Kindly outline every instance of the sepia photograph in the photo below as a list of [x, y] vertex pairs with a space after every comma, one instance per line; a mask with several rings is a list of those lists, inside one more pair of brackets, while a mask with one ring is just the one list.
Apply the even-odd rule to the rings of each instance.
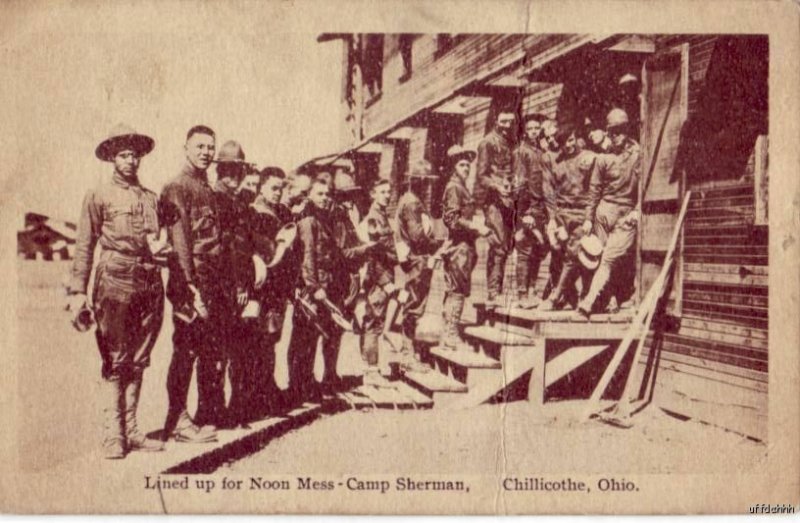
[[[798, 326], [800, 199], [797, 176], [798, 8], [790, 2], [766, 2], [761, 17], [741, 28], [713, 19], [720, 2], [385, 2], [130, 2], [4, 3], [0, 39], [6, 136], [3, 210], [10, 281], [4, 289], [8, 333], [4, 349], [3, 513], [527, 514], [540, 513], [797, 513], [800, 509], [798, 474]], [[730, 2], [731, 14], [761, 11], [756, 3]], [[594, 22], [606, 7], [619, 16], [604, 28]]]

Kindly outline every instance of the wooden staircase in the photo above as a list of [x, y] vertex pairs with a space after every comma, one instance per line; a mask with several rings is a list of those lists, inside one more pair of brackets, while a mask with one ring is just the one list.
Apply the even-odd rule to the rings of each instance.
[[[463, 337], [467, 344], [457, 351], [434, 345], [430, 347], [426, 361], [430, 368], [429, 372], [405, 372], [401, 379], [433, 400], [433, 408], [465, 408], [486, 402], [521, 379], [529, 380], [529, 401], [538, 405], [544, 404], [544, 389], [591, 360], [623, 338], [633, 316], [633, 310], [624, 310], [617, 314], [601, 314], [593, 316], [590, 322], [571, 311], [544, 312], [514, 308], [488, 309], [481, 304], [475, 304], [479, 324], [463, 326]], [[575, 346], [547, 359], [550, 340], [575, 340]]]

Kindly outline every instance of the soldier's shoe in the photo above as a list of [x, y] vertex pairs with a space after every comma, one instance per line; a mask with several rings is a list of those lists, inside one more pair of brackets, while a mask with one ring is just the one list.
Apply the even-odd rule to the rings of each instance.
[[177, 424], [171, 435], [177, 442], [203, 443], [212, 442], [217, 440], [216, 427], [209, 425], [200, 427], [196, 425], [185, 411], [180, 416]]
[[123, 459], [125, 455], [124, 439], [116, 437], [114, 438], [108, 438], [103, 441], [102, 450], [103, 459]]
[[140, 432], [129, 434], [127, 440], [127, 445], [128, 451], [158, 452], [165, 450], [165, 447], [163, 441], [148, 438]]
[[610, 299], [608, 304], [606, 308], [606, 312], [610, 314], [615, 314], [619, 312], [620, 311], [620, 307], [619, 307], [617, 298], [613, 295]]

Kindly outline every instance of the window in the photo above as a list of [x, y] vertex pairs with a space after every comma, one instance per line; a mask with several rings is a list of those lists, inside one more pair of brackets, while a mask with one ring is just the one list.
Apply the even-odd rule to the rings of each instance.
[[403, 72], [398, 80], [401, 84], [411, 78], [413, 65], [412, 54], [414, 35], [408, 34], [401, 34], [399, 40], [399, 49], [402, 61]]
[[454, 34], [436, 34], [436, 50], [434, 54], [434, 59], [438, 59], [463, 41], [466, 35]]
[[367, 92], [366, 101], [368, 104], [378, 99], [382, 90], [384, 37], [382, 34], [368, 34], [364, 36], [365, 40], [363, 49], [362, 66], [363, 81]]

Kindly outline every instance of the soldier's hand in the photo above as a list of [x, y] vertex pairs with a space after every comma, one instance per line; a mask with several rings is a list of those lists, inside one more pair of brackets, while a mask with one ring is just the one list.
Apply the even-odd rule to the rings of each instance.
[[199, 291], [195, 286], [191, 285], [189, 287], [193, 295], [193, 307], [198, 314], [201, 319], [208, 319], [209, 313], [206, 305], [203, 300]]
[[586, 220], [582, 225], [582, 230], [585, 235], [587, 235], [591, 233], [593, 225], [591, 220]]
[[76, 313], [86, 306], [87, 298], [85, 294], [81, 293], [77, 293], [66, 296], [66, 310], [74, 314]]
[[313, 294], [313, 298], [318, 301], [322, 301], [326, 299], [327, 295], [324, 289], [319, 289]]
[[401, 289], [398, 293], [396, 298], [398, 303], [402, 305], [403, 304], [407, 303], [408, 299], [409, 299], [410, 295], [408, 291], [404, 289]]
[[246, 305], [249, 297], [249, 293], [248, 293], [247, 289], [242, 289], [237, 291], [236, 300], [238, 305], [242, 307]]

